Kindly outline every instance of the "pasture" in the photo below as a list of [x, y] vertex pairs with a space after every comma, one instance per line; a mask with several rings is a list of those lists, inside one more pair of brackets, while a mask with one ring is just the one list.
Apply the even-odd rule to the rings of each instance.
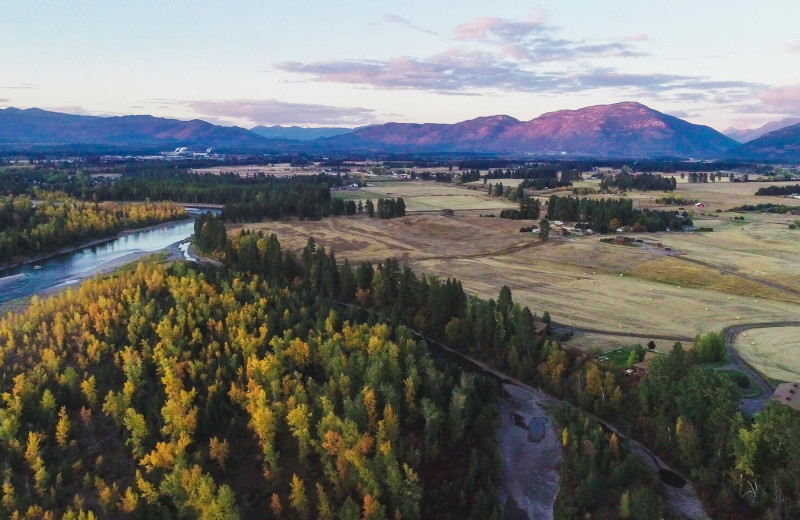
[[451, 209], [458, 211], [498, 212], [506, 208], [517, 208], [518, 205], [502, 198], [488, 196], [486, 192], [475, 189], [431, 181], [370, 181], [371, 186], [352, 191], [334, 191], [331, 196], [352, 200], [363, 200], [372, 199], [374, 203], [380, 198], [403, 198], [408, 212], [429, 211], [438, 211], [444, 209]]
[[800, 381], [800, 327], [781, 327], [776, 328], [752, 329], [739, 334], [735, 342], [735, 347], [743, 359], [760, 370], [766, 376], [779, 381]]

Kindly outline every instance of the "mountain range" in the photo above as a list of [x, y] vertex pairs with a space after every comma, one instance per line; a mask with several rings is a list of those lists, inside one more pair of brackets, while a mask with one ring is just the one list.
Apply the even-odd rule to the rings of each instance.
[[268, 139], [283, 139], [301, 141], [311, 141], [320, 138], [336, 136], [352, 132], [355, 129], [342, 127], [318, 127], [314, 128], [294, 126], [287, 126], [289, 127], [274, 125], [276, 126], [257, 126], [250, 129], [250, 131]]
[[318, 140], [328, 149], [374, 151], [380, 152], [402, 151], [488, 152], [501, 154], [526, 153], [548, 156], [661, 157], [680, 157], [713, 158], [720, 157], [737, 145], [735, 141], [706, 126], [692, 124], [678, 118], [661, 113], [638, 103], [624, 102], [611, 105], [600, 105], [574, 110], [565, 110], [548, 113], [526, 122], [507, 116], [483, 117], [450, 125], [393, 123], [362, 129], [346, 134]]
[[207, 147], [212, 146], [235, 150], [255, 150], [264, 148], [264, 138], [242, 128], [217, 126], [201, 120], [182, 121], [143, 115], [104, 117], [66, 114], [33, 108], [22, 110], [14, 108], [0, 109], [0, 146], [7, 149], [40, 149], [82, 146], [97, 148], [113, 148], [137, 150], [183, 146]]
[[768, 133], [800, 123], [800, 118], [788, 118], [768, 123], [760, 127], [752, 129], [738, 129], [732, 128], [725, 131], [724, 133], [730, 137], [741, 143], [747, 143]]
[[766, 161], [782, 163], [800, 163], [800, 123], [770, 132], [744, 144], [732, 150], [729, 154], [731, 158], [744, 161]]
[[481, 117], [453, 124], [432, 124], [389, 123], [354, 129], [341, 128], [257, 127], [250, 130], [216, 125], [200, 120], [183, 121], [143, 115], [105, 117], [64, 114], [34, 108], [22, 110], [14, 108], [0, 109], [0, 150], [11, 151], [42, 150], [120, 150], [129, 151], [160, 150], [181, 146], [209, 148], [224, 152], [392, 153], [469, 154], [551, 157], [656, 158], [662, 157], [711, 159], [722, 158], [742, 158], [746, 160], [800, 162], [800, 151], [797, 146], [800, 127], [792, 131], [776, 130], [744, 145], [707, 126], [692, 124], [633, 101], [546, 113], [527, 122], [504, 115]]

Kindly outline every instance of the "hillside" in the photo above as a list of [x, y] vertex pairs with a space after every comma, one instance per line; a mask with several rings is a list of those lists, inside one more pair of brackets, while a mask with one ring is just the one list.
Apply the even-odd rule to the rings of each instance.
[[770, 132], [733, 150], [729, 157], [740, 160], [767, 162], [800, 163], [800, 123], [791, 126]]
[[324, 127], [314, 128], [295, 126], [282, 126], [278, 125], [270, 126], [259, 125], [250, 129], [250, 131], [268, 139], [282, 139], [300, 141], [311, 141], [319, 138], [330, 137], [349, 133], [353, 131], [353, 128], [335, 127]]
[[725, 131], [724, 134], [730, 137], [741, 143], [746, 143], [762, 136], [770, 132], [800, 123], [800, 118], [786, 118], [781, 120], [768, 123], [757, 128], [749, 129], [738, 129], [732, 128]]
[[450, 125], [442, 124], [414, 124], [392, 123], [363, 129], [344, 135], [316, 141], [320, 148], [345, 150], [402, 151], [418, 150], [423, 151], [518, 153], [558, 156], [662, 157], [667, 156], [708, 158], [719, 157], [736, 145], [735, 141], [706, 126], [692, 124], [675, 117], [664, 114], [637, 103], [626, 102], [610, 105], [599, 105], [576, 110], [564, 110], [545, 114], [526, 123], [507, 116], [483, 117]]
[[36, 109], [21, 110], [14, 108], [0, 110], [0, 149], [58, 149], [161, 150], [181, 146], [236, 152], [394, 152], [507, 154], [564, 157], [644, 158], [673, 157], [707, 159], [721, 157], [737, 145], [735, 141], [706, 126], [696, 125], [636, 103], [625, 102], [548, 113], [526, 122], [504, 115], [481, 117], [453, 124], [425, 124], [389, 123], [351, 130], [342, 128], [255, 127], [252, 131], [237, 127], [223, 127], [199, 120], [183, 121], [143, 115], [108, 117], [71, 115]]
[[79, 145], [127, 148], [188, 146], [207, 147], [231, 150], [262, 149], [269, 145], [270, 141], [247, 130], [237, 127], [223, 127], [199, 120], [183, 121], [143, 115], [104, 117], [65, 114], [33, 108], [24, 110], [9, 108], [0, 111], [0, 144], [19, 148]]

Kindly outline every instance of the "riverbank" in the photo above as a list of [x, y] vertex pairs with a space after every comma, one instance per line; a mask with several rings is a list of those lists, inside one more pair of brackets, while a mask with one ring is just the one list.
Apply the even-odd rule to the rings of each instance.
[[105, 244], [132, 234], [158, 229], [182, 222], [188, 222], [194, 219], [190, 217], [181, 217], [181, 218], [166, 221], [140, 228], [127, 229], [110, 236], [93, 240], [72, 246], [67, 246], [51, 252], [42, 253], [6, 264], [0, 264], [0, 275], [5, 271], [14, 269], [22, 266], [34, 264], [59, 256], [76, 252], [86, 248], [93, 247]]

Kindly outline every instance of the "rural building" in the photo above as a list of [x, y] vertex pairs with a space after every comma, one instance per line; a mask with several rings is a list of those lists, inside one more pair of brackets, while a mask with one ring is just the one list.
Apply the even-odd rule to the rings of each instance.
[[569, 232], [566, 228], [562, 226], [557, 230], [557, 234], [560, 236], [565, 236], [569, 234]]
[[630, 245], [633, 241], [634, 240], [630, 237], [626, 236], [616, 236], [613, 240], [613, 244], [618, 245]]
[[552, 333], [552, 327], [548, 324], [544, 322], [539, 320], [534, 320], [534, 326], [535, 332], [537, 336], [546, 338], [548, 336]]
[[629, 373], [642, 378], [647, 376], [649, 369], [649, 365], [653, 360], [657, 354], [650, 352], [646, 352], [643, 361], [637, 363], [632, 366]]
[[771, 399], [779, 402], [797, 410], [800, 411], [800, 383], [781, 383], [776, 389]]

